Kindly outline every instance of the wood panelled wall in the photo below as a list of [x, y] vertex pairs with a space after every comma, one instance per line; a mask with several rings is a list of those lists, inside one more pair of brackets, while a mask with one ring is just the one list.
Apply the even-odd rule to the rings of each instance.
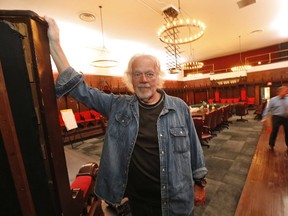
[[[209, 98], [214, 98], [215, 94], [218, 90], [220, 98], [231, 98], [240, 97], [241, 90], [246, 89], [246, 97], [254, 97], [256, 105], [261, 103], [260, 91], [262, 87], [266, 87], [268, 82], [272, 82], [271, 89], [271, 97], [276, 95], [276, 89], [283, 84], [288, 85], [288, 64], [286, 68], [274, 69], [258, 72], [248, 73], [245, 83], [229, 85], [217, 86], [212, 85], [210, 79], [205, 79], [186, 81], [165, 81], [163, 88], [168, 94], [181, 98], [189, 105], [199, 103], [202, 101], [208, 101]], [[121, 77], [102, 76], [94, 75], [85, 75], [85, 80], [90, 86], [105, 90], [109, 89], [112, 93], [119, 94], [125, 94], [129, 93], [124, 84]], [[76, 102], [71, 97], [64, 97], [57, 101], [59, 109], [71, 108], [75, 111], [83, 111], [88, 109], [86, 107]], [[54, 74], [55, 80], [58, 74]]]

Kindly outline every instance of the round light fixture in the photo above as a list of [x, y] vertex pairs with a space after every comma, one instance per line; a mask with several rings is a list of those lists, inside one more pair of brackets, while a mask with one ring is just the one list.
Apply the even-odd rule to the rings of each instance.
[[235, 72], [242, 71], [246, 71], [252, 68], [252, 66], [250, 65], [239, 65], [241, 66], [236, 66], [231, 68], [232, 71]]
[[89, 12], [85, 11], [87, 12], [82, 12], [79, 14], [79, 18], [84, 21], [87, 22], [92, 22], [96, 20], [96, 17], [93, 13]]
[[189, 62], [185, 62], [181, 64], [182, 69], [187, 70], [201, 69], [204, 65], [204, 64], [203, 62], [193, 61], [187, 61]]
[[90, 64], [93, 66], [99, 68], [107, 68], [116, 67], [118, 65], [118, 61], [109, 59], [99, 59], [94, 61]]
[[[194, 20], [187, 19], [185, 20], [181, 19], [175, 19], [174, 21], [168, 22], [161, 27], [158, 32], [158, 36], [161, 41], [167, 44], [184, 44], [192, 42], [198, 39], [203, 36], [205, 28], [206, 28], [205, 24], [199, 20], [193, 19]], [[177, 37], [175, 37], [175, 32], [177, 32]]]

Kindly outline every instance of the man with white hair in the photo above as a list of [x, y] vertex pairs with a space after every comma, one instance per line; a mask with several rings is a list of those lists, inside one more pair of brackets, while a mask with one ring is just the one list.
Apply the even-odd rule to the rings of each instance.
[[194, 201], [194, 182], [201, 184], [207, 173], [202, 148], [198, 138], [188, 106], [180, 98], [169, 96], [160, 88], [163, 82], [163, 76], [158, 59], [150, 55], [137, 55], [131, 58], [125, 76], [126, 86], [136, 94], [128, 95], [107, 94], [96, 88], [91, 88], [85, 83], [83, 74], [76, 72], [70, 65], [61, 47], [58, 27], [53, 19], [45, 17], [49, 25], [48, 34], [51, 54], [59, 73], [56, 83], [56, 93], [58, 98], [67, 94], [86, 106], [99, 112], [109, 119], [106, 131], [95, 190], [97, 196], [112, 204], [119, 204], [124, 197], [128, 197], [132, 215], [136, 216], [193, 215]]

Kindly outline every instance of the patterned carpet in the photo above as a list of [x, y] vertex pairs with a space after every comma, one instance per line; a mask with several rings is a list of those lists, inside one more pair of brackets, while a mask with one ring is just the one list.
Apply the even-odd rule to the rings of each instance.
[[210, 148], [203, 147], [205, 158], [206, 166], [208, 170], [206, 192], [207, 199], [206, 206], [196, 207], [195, 212], [195, 216], [199, 215], [212, 216], [233, 216], [235, 212], [251, 163], [260, 135], [262, 128], [262, 124], [259, 120], [254, 120], [254, 110], [250, 110], [249, 115], [244, 118], [249, 120], [245, 122], [235, 121], [240, 117], [234, 116], [229, 120], [233, 122], [229, 125], [229, 129], [225, 129], [220, 132], [209, 142]]
[[[237, 206], [246, 178], [262, 128], [262, 125], [260, 121], [254, 119], [254, 110], [250, 110], [248, 115], [245, 118], [249, 120], [245, 122], [235, 121], [240, 117], [234, 116], [229, 120], [233, 123], [229, 125], [229, 129], [224, 129], [220, 132], [213, 139], [209, 141], [210, 148], [203, 147], [205, 157], [206, 165], [208, 169], [206, 192], [207, 199], [205, 206], [196, 207], [195, 212], [195, 216], [205, 215], [206, 216], [233, 216]], [[78, 142], [73, 144], [73, 149], [86, 155], [93, 157], [98, 163], [100, 159], [104, 136], [98, 136], [94, 138], [84, 141], [84, 143]], [[67, 149], [72, 147], [67, 145]]]
[[[95, 137], [84, 141], [85, 142], [75, 142], [71, 145], [67, 145], [64, 147], [72, 149], [76, 151], [91, 157], [94, 158], [95, 162], [99, 163], [101, 155], [103, 144], [104, 135], [99, 135]], [[73, 149], [72, 147], [73, 145]]]

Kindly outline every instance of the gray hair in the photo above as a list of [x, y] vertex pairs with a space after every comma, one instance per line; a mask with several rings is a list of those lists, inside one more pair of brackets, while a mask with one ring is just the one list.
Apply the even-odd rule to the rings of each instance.
[[132, 67], [135, 61], [136, 60], [140, 58], [147, 58], [153, 61], [155, 66], [155, 72], [158, 73], [159, 78], [158, 76], [159, 81], [158, 84], [158, 88], [162, 88], [162, 87], [164, 83], [164, 73], [161, 69], [160, 65], [160, 61], [154, 56], [146, 54], [137, 54], [133, 56], [132, 56], [128, 63], [128, 66], [125, 72], [123, 77], [123, 81], [130, 92], [134, 93], [134, 89], [132, 83]]

